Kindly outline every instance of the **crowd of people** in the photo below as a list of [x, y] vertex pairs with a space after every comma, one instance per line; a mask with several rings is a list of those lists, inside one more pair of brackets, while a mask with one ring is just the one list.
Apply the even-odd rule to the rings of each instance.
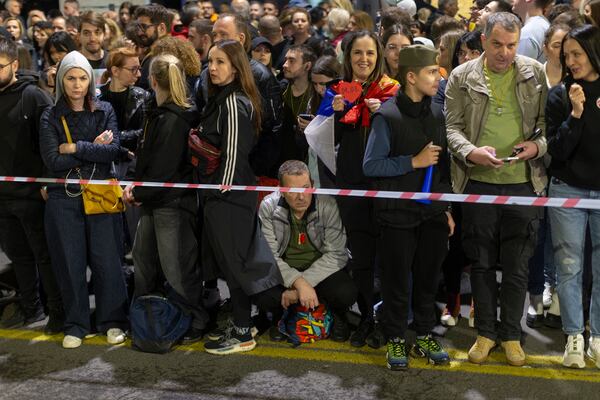
[[[20, 301], [3, 308], [0, 327], [10, 330], [47, 319], [45, 334], [64, 334], [63, 348], [78, 348], [89, 335], [104, 334], [109, 344], [123, 344], [129, 333], [128, 312], [132, 299], [159, 292], [173, 300], [193, 321], [181, 342], [190, 343], [206, 338], [205, 351], [221, 355], [251, 350], [256, 346], [253, 304], [267, 321], [270, 341], [287, 340], [277, 323], [291, 305], [311, 310], [324, 304], [334, 318], [329, 338], [355, 346], [386, 347], [386, 366], [394, 371], [408, 368], [411, 357], [425, 358], [435, 365], [448, 364], [450, 357], [433, 331], [437, 324], [454, 327], [461, 317], [461, 275], [469, 272], [472, 292], [468, 322], [478, 335], [468, 354], [469, 361], [480, 365], [499, 344], [511, 366], [525, 365], [521, 323], [527, 301], [526, 322], [530, 328], [562, 328], [566, 337], [563, 366], [584, 369], [586, 355], [600, 368], [600, 210], [402, 200], [286, 192], [265, 194], [226, 190], [232, 185], [322, 188], [600, 199], [600, 139], [595, 123], [600, 121], [600, 1], [509, 0], [474, 0], [469, 18], [458, 14], [457, 0], [440, 0], [437, 8], [425, 0], [384, 1], [373, 16], [348, 0], [325, 0], [312, 5], [302, 0], [233, 0], [216, 5], [209, 0], [188, 1], [178, 10], [163, 4], [136, 6], [126, 1], [114, 12], [81, 11], [77, 0], [65, 0], [63, 9], [24, 9], [20, 0], [6, 0], [0, 21], [0, 175], [128, 181], [221, 184], [224, 190], [196, 190], [128, 185], [111, 208], [96, 212], [89, 207], [93, 185], [0, 183], [0, 247], [12, 261], [12, 269], [0, 275], [3, 289], [14, 282]], [[333, 115], [329, 140], [334, 143], [334, 164], [304, 134], [326, 107]], [[232, 315], [226, 327], [215, 326], [221, 300], [217, 279], [227, 282]], [[348, 323], [348, 311], [356, 303], [361, 319], [356, 327]], [[439, 294], [448, 297], [440, 314], [435, 301]], [[417, 334], [413, 343], [407, 343], [409, 328]], [[89, 294], [95, 294], [95, 307], [90, 307]]]

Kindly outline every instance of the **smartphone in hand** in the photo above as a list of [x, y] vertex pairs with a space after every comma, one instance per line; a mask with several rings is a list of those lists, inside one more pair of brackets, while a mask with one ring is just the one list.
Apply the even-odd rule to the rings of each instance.
[[315, 118], [314, 117], [314, 116], [310, 114], [299, 114], [298, 117], [305, 120], [310, 121]]

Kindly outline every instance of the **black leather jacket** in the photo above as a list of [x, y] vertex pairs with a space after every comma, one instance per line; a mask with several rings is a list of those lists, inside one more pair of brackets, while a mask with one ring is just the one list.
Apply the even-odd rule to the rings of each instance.
[[[128, 94], [125, 115], [124, 125], [119, 127], [122, 151], [126, 155], [128, 150], [134, 152], [137, 150], [138, 138], [142, 135], [144, 119], [152, 101], [152, 96], [145, 90], [136, 86], [128, 87]], [[100, 92], [98, 99], [102, 101], [108, 101], [107, 94], [109, 90], [109, 83], [100, 87]], [[115, 110], [117, 113], [121, 110]]]

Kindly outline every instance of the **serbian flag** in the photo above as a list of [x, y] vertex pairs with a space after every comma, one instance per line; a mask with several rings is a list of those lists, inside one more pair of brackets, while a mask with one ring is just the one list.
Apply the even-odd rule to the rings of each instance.
[[334, 134], [334, 111], [332, 105], [334, 97], [339, 94], [343, 96], [346, 104], [345, 113], [340, 122], [348, 124], [355, 124], [360, 121], [362, 126], [368, 127], [370, 123], [370, 113], [363, 99], [376, 98], [384, 102], [396, 94], [399, 86], [397, 81], [384, 75], [377, 81], [372, 83], [363, 94], [363, 86], [357, 82], [338, 81], [327, 88], [322, 101], [315, 117], [305, 129], [304, 133], [310, 148], [335, 176], [336, 170], [336, 158]]

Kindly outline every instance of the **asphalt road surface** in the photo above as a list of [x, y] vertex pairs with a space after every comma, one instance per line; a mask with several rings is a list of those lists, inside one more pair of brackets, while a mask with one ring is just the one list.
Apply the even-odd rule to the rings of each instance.
[[[0, 399], [138, 399], [142, 400], [165, 399], [248, 399], [286, 400], [338, 399], [343, 400], [368, 399], [549, 399], [600, 400], [600, 371], [590, 361], [584, 370], [565, 369], [560, 364], [565, 341], [561, 331], [547, 328], [532, 330], [523, 324], [526, 340], [524, 348], [529, 357], [527, 365], [520, 368], [508, 366], [502, 350], [496, 350], [485, 365], [478, 366], [468, 362], [466, 352], [476, 337], [476, 331], [468, 327], [467, 319], [461, 319], [458, 326], [443, 333], [441, 340], [448, 350], [453, 360], [448, 367], [430, 366], [423, 360], [411, 360], [410, 370], [403, 372], [389, 371], [385, 366], [385, 350], [366, 347], [360, 349], [326, 340], [294, 348], [290, 344], [270, 342], [267, 335], [258, 339], [259, 344], [254, 351], [231, 356], [214, 356], [204, 352], [202, 342], [189, 346], [180, 346], [170, 353], [163, 355], [148, 354], [133, 350], [128, 342], [118, 346], [109, 346], [102, 335], [89, 339], [78, 349], [66, 350], [61, 347], [62, 335], [44, 336], [43, 331], [44, 321], [18, 330], [0, 330]], [[463, 306], [463, 315], [468, 315], [468, 306]]]

